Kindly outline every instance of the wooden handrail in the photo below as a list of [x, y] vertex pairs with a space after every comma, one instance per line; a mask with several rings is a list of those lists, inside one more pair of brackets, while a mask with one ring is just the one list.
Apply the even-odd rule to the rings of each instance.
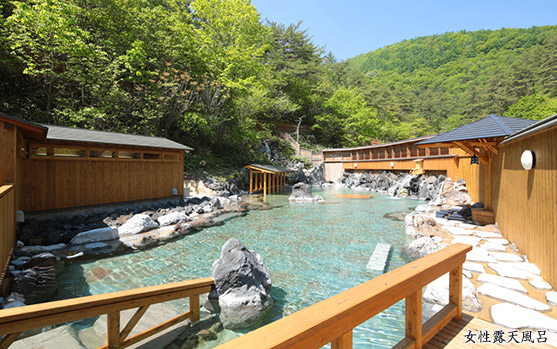
[[[0, 310], [0, 335], [7, 335], [0, 344], [1, 348], [7, 348], [23, 331], [87, 318], [107, 314], [107, 347], [125, 347], [136, 343], [150, 336], [189, 318], [193, 321], [199, 320], [200, 313], [199, 306], [199, 294], [209, 293], [215, 281], [210, 277], [199, 279], [109, 293], [83, 297]], [[186, 313], [172, 319], [162, 324], [130, 338], [127, 337], [150, 305], [186, 297], [190, 297], [190, 310]], [[138, 308], [135, 314], [121, 332], [120, 330], [120, 312], [131, 308]]]
[[14, 189], [14, 185], [12, 184], [7, 184], [0, 186], [0, 198], [6, 195], [12, 190]]
[[[420, 348], [452, 319], [460, 319], [462, 312], [462, 265], [471, 246], [462, 244], [454, 244], [444, 249], [403, 266], [274, 322], [224, 344], [217, 348], [318, 348], [328, 343], [332, 343], [332, 348], [352, 348], [352, 329], [399, 301], [406, 298], [406, 336], [395, 348]], [[422, 326], [422, 288], [439, 277], [450, 272], [450, 289], [449, 304]]]

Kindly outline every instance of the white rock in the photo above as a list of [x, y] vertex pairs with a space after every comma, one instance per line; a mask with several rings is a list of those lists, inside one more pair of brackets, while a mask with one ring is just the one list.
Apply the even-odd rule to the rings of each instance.
[[510, 242], [506, 239], [500, 238], [489, 238], [484, 240], [488, 241], [487, 242], [500, 244], [504, 245], [508, 245], [509, 243]]
[[523, 260], [520, 256], [510, 253], [495, 252], [491, 252], [490, 255], [497, 259], [497, 261], [504, 262], [523, 262]]
[[481, 273], [485, 273], [485, 267], [482, 265], [477, 263], [469, 262], [464, 262], [463, 265], [463, 269], [466, 270], [473, 272]]
[[[423, 296], [424, 301], [435, 304], [446, 305], [449, 301], [449, 274], [447, 273], [432, 282], [427, 286]], [[462, 304], [464, 309], [475, 312], [482, 309], [482, 305], [480, 301], [477, 297], [476, 291], [474, 286], [470, 280], [463, 278], [462, 281]]]
[[494, 284], [488, 283], [483, 283], [477, 290], [480, 294], [504, 301], [519, 305], [523, 307], [529, 308], [535, 310], [541, 311], [545, 311], [550, 310], [550, 307], [546, 304], [529, 297], [523, 294]]
[[541, 275], [541, 271], [540, 270], [534, 263], [522, 262], [511, 263], [513, 267], [527, 272], [533, 274], [537, 275]]
[[466, 270], [463, 270], [463, 274], [466, 278], [470, 279], [474, 276], [473, 275], [470, 271]]
[[182, 211], [175, 211], [160, 217], [157, 219], [161, 227], [162, 226], [166, 226], [179, 223], [184, 222], [189, 220], [189, 217]]
[[530, 280], [529, 283], [531, 285], [535, 288], [539, 290], [551, 290], [552, 288], [551, 284], [543, 280]]
[[474, 247], [471, 251], [467, 253], [466, 258], [467, 261], [479, 262], [488, 263], [493, 263], [497, 261], [494, 257], [490, 256], [487, 250], [482, 248]]
[[557, 331], [557, 320], [550, 317], [539, 312], [521, 307], [513, 304], [505, 303], [500, 303], [492, 306], [490, 310], [493, 321], [497, 324], [508, 328], [512, 328], [516, 329], [523, 328], [542, 330]]
[[530, 274], [520, 269], [514, 268], [512, 263], [489, 263], [488, 266], [496, 272], [500, 276], [526, 280]]
[[490, 242], [486, 242], [479, 246], [482, 248], [489, 251], [505, 252], [506, 250], [505, 246], [501, 244], [497, 243]]
[[433, 211], [433, 208], [427, 204], [420, 204], [415, 208], [415, 212], [425, 213], [429, 213], [429, 212]]
[[498, 233], [491, 232], [477, 231], [475, 233], [476, 237], [477, 236], [484, 239], [489, 238], [502, 238], [502, 234]]
[[118, 229], [110, 227], [106, 227], [104, 228], [100, 228], [83, 232], [76, 235], [71, 239], [70, 244], [84, 244], [93, 242], [114, 240], [119, 238]]
[[524, 293], [528, 293], [526, 289], [517, 279], [513, 279], [500, 276], [491, 274], [483, 273], [485, 274], [481, 274], [477, 277], [478, 282], [495, 284], [496, 285]]
[[546, 298], [548, 303], [553, 305], [557, 305], [557, 292], [553, 291], [546, 293]]
[[158, 224], [151, 219], [147, 214], [136, 214], [125, 223], [118, 228], [119, 236], [126, 236], [133, 235], [159, 227]]
[[471, 236], [457, 236], [452, 240], [451, 244], [460, 243], [471, 245], [475, 247], [477, 247], [479, 243], [482, 239], [477, 237]]
[[465, 223], [461, 223], [459, 226], [459, 227], [467, 229], [476, 229], [474, 228], [479, 227], [477, 225]]
[[446, 227], [445, 231], [446, 230], [448, 231], [453, 235], [473, 235], [474, 233], [474, 231], [469, 229], [465, 229], [458, 227]]

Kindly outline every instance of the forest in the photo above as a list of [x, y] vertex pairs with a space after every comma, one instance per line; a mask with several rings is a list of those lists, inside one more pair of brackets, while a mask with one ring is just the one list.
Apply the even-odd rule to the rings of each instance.
[[0, 112], [36, 122], [166, 137], [195, 148], [189, 159], [191, 166], [202, 164], [238, 166], [257, 159], [260, 140], [270, 138], [275, 124], [303, 124], [310, 130], [301, 137], [303, 145], [315, 149], [364, 145], [375, 139], [386, 142], [445, 131], [493, 113], [506, 116], [541, 119], [557, 113], [557, 26], [447, 33], [407, 40], [340, 62], [313, 42], [302, 22], [288, 25], [263, 21], [249, 0], [0, 0]]

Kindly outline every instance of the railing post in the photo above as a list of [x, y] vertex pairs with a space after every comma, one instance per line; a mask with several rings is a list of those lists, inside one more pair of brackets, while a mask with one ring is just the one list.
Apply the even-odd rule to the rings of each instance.
[[353, 340], [353, 331], [351, 330], [342, 335], [331, 342], [331, 349], [350, 349], [352, 348]]
[[112, 312], [107, 314], [107, 342], [108, 348], [113, 349], [119, 347], [120, 339], [120, 311], [115, 311], [117, 312]]
[[408, 297], [407, 297], [405, 302], [406, 304], [406, 337], [414, 340], [415, 346], [416, 349], [420, 349], [422, 346], [422, 290], [420, 289]]
[[449, 290], [449, 302], [456, 305], [457, 309], [457, 313], [454, 319], [458, 321], [462, 319], [462, 276], [463, 266], [461, 263], [457, 268], [453, 269], [450, 273]]
[[192, 311], [192, 317], [190, 321], [195, 322], [200, 320], [200, 306], [199, 295], [193, 295], [189, 297], [190, 309], [191, 313]]

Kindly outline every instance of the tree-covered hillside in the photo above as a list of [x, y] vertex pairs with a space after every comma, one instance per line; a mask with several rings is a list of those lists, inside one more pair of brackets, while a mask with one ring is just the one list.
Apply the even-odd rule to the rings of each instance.
[[[422, 133], [446, 130], [493, 113], [509, 116], [535, 118], [544, 118], [557, 111], [557, 26], [523, 29], [508, 29], [450, 33], [407, 40], [369, 53], [360, 55], [349, 60], [347, 70], [354, 70], [353, 74], [364, 73], [366, 83], [370, 89], [369, 94], [370, 102], [379, 110], [383, 120], [387, 121], [383, 134], [384, 138], [394, 139], [407, 136], [407, 132]], [[414, 130], [410, 132], [409, 124]]]
[[211, 159], [237, 166], [256, 159], [261, 139], [269, 138], [275, 123], [304, 124], [312, 131], [302, 137], [306, 145], [341, 147], [369, 144], [374, 139], [389, 141], [442, 131], [491, 113], [532, 118], [543, 118], [557, 112], [557, 27], [452, 33], [409, 40], [340, 63], [313, 43], [301, 23], [291, 25], [263, 22], [250, 0], [0, 0], [0, 111], [29, 120], [71, 126], [167, 137], [195, 148], [190, 165], [213, 167]]

